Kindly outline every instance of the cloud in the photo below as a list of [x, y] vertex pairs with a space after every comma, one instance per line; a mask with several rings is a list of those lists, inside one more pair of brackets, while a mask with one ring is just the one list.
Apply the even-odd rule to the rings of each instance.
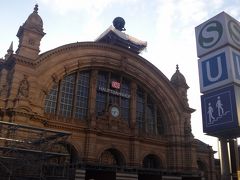
[[122, 1], [116, 0], [39, 0], [43, 3], [54, 9], [54, 11], [62, 15], [64, 15], [71, 12], [79, 12], [83, 11], [87, 13], [88, 15], [96, 17], [97, 16], [101, 14], [106, 8], [115, 3], [119, 3], [123, 4], [124, 3], [134, 2], [137, 0], [120, 0]]

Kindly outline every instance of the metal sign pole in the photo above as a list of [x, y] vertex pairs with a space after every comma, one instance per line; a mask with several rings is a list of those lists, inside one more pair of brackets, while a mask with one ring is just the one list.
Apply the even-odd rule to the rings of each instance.
[[221, 180], [229, 180], [231, 179], [230, 174], [229, 155], [228, 150], [227, 139], [223, 138], [219, 138], [219, 147], [218, 145], [219, 151], [220, 162], [221, 170]]

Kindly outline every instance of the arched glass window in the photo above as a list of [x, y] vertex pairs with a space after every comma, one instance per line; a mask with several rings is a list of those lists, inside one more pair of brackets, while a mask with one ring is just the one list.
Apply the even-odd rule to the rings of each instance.
[[90, 94], [90, 74], [94, 74], [94, 80], [96, 77], [97, 83], [91, 86], [92, 87], [96, 87], [96, 91], [91, 91], [92, 93], [96, 93], [96, 99], [95, 108], [98, 119], [105, 118], [110, 114], [110, 110], [114, 105], [119, 111], [119, 115], [112, 117], [121, 119], [130, 124], [130, 106], [136, 103], [136, 126], [140, 133], [152, 135], [159, 135], [164, 133], [164, 126], [162, 120], [162, 116], [154, 99], [142, 86], [137, 85], [136, 94], [136, 102], [131, 104], [131, 93], [134, 92], [131, 88], [131, 84], [135, 84], [131, 80], [120, 74], [114, 72], [104, 71], [100, 71], [96, 74], [90, 71], [79, 71], [74, 73], [73, 73], [66, 76], [57, 83], [54, 83], [45, 100], [45, 113], [65, 118], [86, 119], [88, 114], [89, 105], [88, 103], [93, 101], [89, 100]]
[[78, 72], [65, 76], [62, 81], [61, 80], [58, 84], [54, 84], [48, 95], [46, 96], [45, 103], [45, 112], [49, 114], [59, 115], [59, 116], [67, 118], [71, 118], [82, 119], [87, 117], [88, 106], [89, 86], [90, 76], [90, 72], [88, 71], [81, 71], [83, 72]]
[[139, 131], [139, 133], [145, 133], [149, 135], [162, 135], [164, 132], [164, 127], [161, 114], [160, 114], [156, 104], [151, 96], [146, 92], [139, 86], [137, 87], [136, 106], [136, 124]]
[[117, 74], [111, 72], [101, 71], [99, 73], [98, 71], [97, 84], [96, 107], [96, 111], [98, 116], [104, 115], [109, 109], [111, 105], [117, 106], [120, 110], [120, 117], [124, 120], [128, 122], [129, 122], [130, 114], [130, 92], [131, 90], [130, 85], [130, 81], [124, 77]]

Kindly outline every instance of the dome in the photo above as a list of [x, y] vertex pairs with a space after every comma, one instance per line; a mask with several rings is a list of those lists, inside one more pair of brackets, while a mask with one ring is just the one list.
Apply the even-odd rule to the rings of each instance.
[[38, 14], [38, 5], [36, 4], [34, 8], [34, 9], [33, 13], [31, 13], [26, 21], [23, 26], [27, 28], [33, 29], [33, 28], [40, 32], [44, 31], [43, 30], [43, 22], [41, 18]]
[[171, 78], [171, 83], [176, 87], [182, 87], [188, 89], [189, 87], [186, 82], [186, 80], [182, 73], [180, 73], [178, 64], [176, 67], [176, 71]]

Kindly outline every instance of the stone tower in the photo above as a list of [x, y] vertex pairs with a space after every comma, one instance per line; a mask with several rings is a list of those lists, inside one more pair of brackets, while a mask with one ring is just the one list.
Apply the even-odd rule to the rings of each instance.
[[19, 43], [18, 48], [16, 52], [16, 54], [33, 60], [37, 58], [40, 51], [39, 46], [40, 48], [40, 42], [42, 38], [45, 34], [43, 31], [43, 22], [41, 18], [38, 14], [38, 6], [36, 3], [33, 13], [31, 13], [23, 25], [21, 26], [20, 27], [18, 31], [17, 36], [19, 39]]
[[171, 78], [171, 82], [177, 91], [178, 93], [181, 97], [183, 101], [186, 106], [190, 106], [188, 104], [187, 91], [189, 87], [186, 82], [186, 80], [182, 73], [179, 71], [179, 67], [180, 66], [176, 65], [176, 71]]

